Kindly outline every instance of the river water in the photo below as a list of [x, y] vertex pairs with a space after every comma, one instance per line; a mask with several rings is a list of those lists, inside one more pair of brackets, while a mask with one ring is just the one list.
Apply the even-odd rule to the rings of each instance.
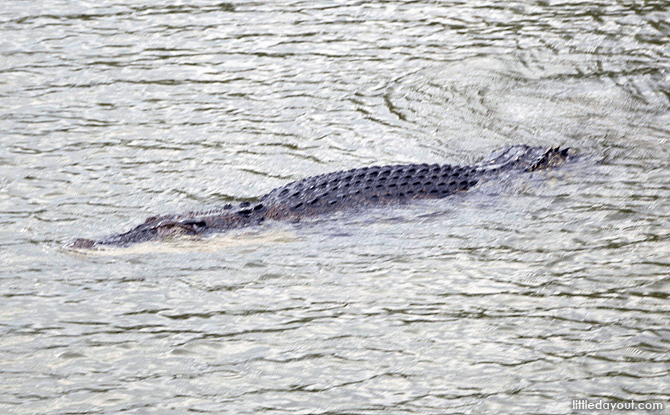
[[[670, 403], [670, 1], [446, 1], [366, 2], [74, 1], [5, 1], [0, 15], [0, 412], [22, 414], [180, 414], [184, 413], [307, 414], [579, 413], [572, 400], [656, 403]], [[470, 164], [499, 147], [518, 143], [572, 147], [585, 157], [566, 167], [492, 182], [448, 199], [292, 224], [272, 224], [203, 240], [172, 241], [91, 253], [71, 251], [63, 246], [77, 237], [94, 238], [130, 229], [151, 215], [206, 209], [233, 201], [251, 200], [294, 179], [361, 166], [415, 162]]]

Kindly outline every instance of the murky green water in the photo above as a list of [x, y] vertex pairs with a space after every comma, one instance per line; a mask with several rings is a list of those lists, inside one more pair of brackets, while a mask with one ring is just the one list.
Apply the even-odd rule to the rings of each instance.
[[[156, 413], [309, 414], [577, 413], [571, 400], [580, 399], [670, 403], [670, 1], [553, 2], [177, 2], [38, 2], [9, 0], [0, 9], [0, 408], [3, 413], [76, 414]], [[568, 168], [490, 184], [450, 199], [300, 224], [278, 224], [203, 241], [171, 242], [84, 256], [61, 248], [76, 237], [97, 237], [131, 228], [153, 214], [188, 211], [253, 198], [291, 180], [352, 167], [409, 162], [472, 164], [499, 146], [517, 143], [572, 146], [590, 157]]]

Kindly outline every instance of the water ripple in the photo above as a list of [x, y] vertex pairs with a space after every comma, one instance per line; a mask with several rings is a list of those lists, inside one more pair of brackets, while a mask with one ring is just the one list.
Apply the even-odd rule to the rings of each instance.
[[[108, 3], [5, 1], [0, 12], [0, 210], [2, 214], [0, 305], [0, 409], [10, 413], [354, 413], [553, 413], [570, 412], [572, 399], [668, 402], [668, 258], [670, 95], [670, 18], [666, 1], [590, 2], [305, 2], [214, 2], [138, 4], [121, 0]], [[236, 234], [83, 255], [61, 249], [63, 241], [82, 236], [97, 236], [127, 228], [154, 214], [206, 209], [230, 201], [251, 200], [293, 179], [365, 165], [410, 162], [473, 163], [500, 145], [520, 143], [546, 146], [560, 144], [580, 150], [584, 161], [565, 169], [502, 180], [447, 200], [291, 224], [272, 225]]]

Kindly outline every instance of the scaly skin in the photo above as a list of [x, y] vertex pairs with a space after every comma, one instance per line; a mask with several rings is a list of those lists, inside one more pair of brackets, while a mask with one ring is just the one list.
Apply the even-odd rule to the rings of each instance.
[[78, 239], [67, 246], [73, 248], [93, 248], [107, 245], [126, 246], [134, 243], [165, 239], [181, 235], [202, 235], [259, 224], [265, 220], [296, 220], [347, 209], [358, 209], [368, 206], [400, 204], [415, 199], [443, 198], [460, 191], [466, 191], [481, 181], [507, 171], [530, 172], [559, 165], [574, 155], [567, 149], [561, 151], [558, 147], [547, 149], [519, 145], [506, 148], [495, 153], [487, 160], [472, 166], [462, 166], [417, 164], [367, 167], [315, 176], [293, 182], [272, 191], [260, 198], [260, 202], [253, 204], [246, 202], [236, 206], [227, 205], [219, 209], [203, 212], [192, 212], [181, 215], [167, 215], [148, 218], [144, 223], [125, 233], [109, 236], [100, 240]]

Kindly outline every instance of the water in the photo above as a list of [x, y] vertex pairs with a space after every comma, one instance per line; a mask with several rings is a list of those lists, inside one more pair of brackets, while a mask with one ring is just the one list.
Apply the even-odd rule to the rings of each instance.
[[[669, 262], [670, 4], [664, 1], [575, 2], [190, 2], [9, 2], [0, 10], [0, 261], [0, 407], [3, 413], [75, 414], [150, 413], [320, 414], [573, 413], [572, 399], [664, 403], [666, 414], [670, 398]], [[62, 248], [67, 241], [127, 230], [151, 215], [209, 208], [230, 201], [251, 200], [286, 182], [325, 172], [376, 164], [415, 162], [470, 164], [498, 147], [518, 143], [575, 147], [588, 158], [567, 168], [491, 183], [452, 199], [294, 224], [275, 224], [205, 240], [171, 242], [83, 255]]]

